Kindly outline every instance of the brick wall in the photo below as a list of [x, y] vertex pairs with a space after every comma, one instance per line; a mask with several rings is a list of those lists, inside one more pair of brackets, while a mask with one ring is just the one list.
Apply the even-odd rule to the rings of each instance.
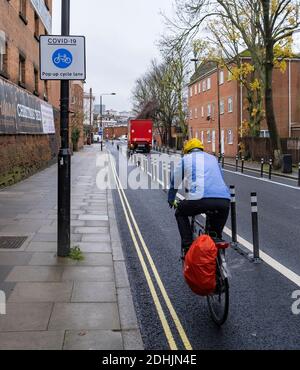
[[[22, 88], [47, 101], [55, 107], [55, 115], [56, 135], [0, 135], [0, 187], [9, 185], [19, 180], [56, 161], [59, 139], [59, 101], [60, 95], [59, 82], [53, 81], [46, 82], [38, 80], [38, 88], [36, 92], [34, 69], [39, 70], [39, 44], [38, 35], [46, 33], [44, 25], [40, 19], [38, 21], [38, 30], [36, 27], [35, 12], [30, 0], [26, 0], [26, 15], [23, 19], [19, 16], [20, 6], [19, 0], [0, 0], [0, 30], [2, 38], [4, 37], [7, 44], [7, 62], [5, 71], [0, 71], [1, 76], [19, 85], [19, 55], [25, 56], [25, 82]], [[52, 0], [47, 1], [51, 13], [52, 7]]]

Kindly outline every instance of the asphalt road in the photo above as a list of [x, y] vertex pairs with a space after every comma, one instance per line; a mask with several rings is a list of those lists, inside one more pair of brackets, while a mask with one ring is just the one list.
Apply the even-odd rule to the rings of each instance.
[[[227, 323], [220, 329], [216, 327], [209, 317], [206, 300], [194, 295], [185, 283], [182, 275], [180, 259], [180, 240], [173, 212], [169, 209], [166, 199], [166, 194], [161, 190], [136, 190], [126, 189], [125, 193], [143, 237], [165, 288], [193, 349], [300, 349], [300, 316], [294, 315], [291, 309], [293, 303], [292, 294], [298, 287], [265, 263], [255, 265], [233, 250], [228, 251], [228, 261], [232, 276], [230, 283], [230, 313]], [[259, 199], [260, 225], [260, 236], [262, 249], [278, 261], [298, 273], [300, 272], [299, 253], [299, 217], [300, 202], [299, 191], [232, 174], [226, 172], [225, 177], [228, 185], [235, 185], [237, 189], [238, 213], [238, 233], [247, 240], [251, 241], [250, 191], [257, 191]], [[118, 224], [125, 254], [134, 301], [143, 338], [146, 349], [168, 349], [168, 343], [159, 318], [144, 274], [130, 234], [118, 192], [114, 190], [114, 199], [117, 212]], [[184, 348], [173, 321], [160, 293], [159, 297], [178, 348]], [[115, 157], [118, 170], [128, 165], [125, 157], [119, 157], [115, 147], [107, 146]], [[129, 164], [129, 173], [136, 167]], [[141, 174], [145, 181], [148, 181], [145, 174]]]

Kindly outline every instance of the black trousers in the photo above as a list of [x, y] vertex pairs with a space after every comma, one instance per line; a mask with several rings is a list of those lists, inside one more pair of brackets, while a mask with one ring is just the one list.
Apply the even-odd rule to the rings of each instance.
[[178, 226], [182, 241], [182, 248], [188, 248], [193, 242], [193, 235], [190, 222], [189, 217], [196, 216], [200, 214], [206, 214], [207, 211], [213, 212], [218, 211], [207, 218], [207, 225], [209, 228], [210, 235], [216, 236], [222, 240], [222, 233], [228, 217], [229, 213], [230, 205], [230, 201], [226, 199], [212, 198], [207, 198], [205, 199], [190, 201], [186, 200], [181, 202], [179, 205], [175, 215], [177, 220]]

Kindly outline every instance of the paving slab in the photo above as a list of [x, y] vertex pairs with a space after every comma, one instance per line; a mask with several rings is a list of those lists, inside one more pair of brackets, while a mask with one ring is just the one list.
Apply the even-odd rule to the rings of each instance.
[[85, 253], [84, 256], [84, 260], [76, 262], [78, 266], [113, 266], [113, 262], [112, 255], [111, 253]]
[[109, 242], [102, 242], [98, 241], [100, 242], [82, 242], [78, 243], [78, 245], [83, 253], [111, 253], [111, 246]]
[[2, 251], [4, 252], [0, 252], [0, 266], [27, 266], [32, 257], [33, 253], [15, 252], [6, 252]]
[[[39, 303], [36, 302], [32, 303], [7, 303], [6, 311], [6, 315], [0, 316], [0, 332], [6, 332], [39, 331], [46, 330], [49, 320], [51, 312], [53, 307], [53, 303]], [[1, 343], [0, 346], [1, 349]]]
[[108, 234], [86, 234], [82, 236], [82, 242], [110, 242], [110, 235]]
[[93, 221], [107, 221], [109, 220], [107, 215], [98, 215], [92, 214], [89, 214], [85, 215], [79, 215], [78, 219], [80, 220]]
[[73, 302], [116, 302], [116, 290], [114, 282], [75, 282], [71, 300]]
[[[56, 303], [53, 310], [49, 324], [49, 330], [87, 330], [91, 329], [116, 330], [120, 330], [120, 324], [117, 303]], [[0, 322], [0, 329], [1, 327], [1, 320]]]
[[57, 251], [57, 242], [31, 242], [26, 249], [26, 252], [53, 252]]
[[0, 333], [0, 350], [62, 350], [65, 335], [65, 331], [40, 331], [34, 332], [12, 332]]
[[74, 229], [74, 233], [77, 234], [108, 234], [109, 231], [108, 227], [78, 227]]
[[87, 266], [70, 266], [68, 267], [64, 267], [64, 273], [63, 271], [62, 281], [74, 281], [97, 282], [109, 282], [114, 281], [114, 275], [113, 268], [108, 266], [100, 266], [95, 267]]
[[8, 275], [5, 280], [7, 282], [56, 282], [61, 281], [63, 271], [63, 267], [43, 266], [15, 266]]
[[73, 282], [65, 282], [61, 283], [17, 283], [15, 287], [13, 292], [7, 302], [69, 302], [71, 297], [73, 286]]
[[109, 351], [118, 350], [124, 350], [121, 332], [117, 332], [105, 330], [92, 330], [90, 331], [67, 331], [65, 337], [63, 349], [66, 350], [105, 350]]
[[75, 260], [70, 259], [72, 258], [63, 258], [57, 257], [57, 254], [53, 252], [35, 252], [29, 261], [28, 265], [35, 266], [61, 266], [76, 265], [78, 262]]

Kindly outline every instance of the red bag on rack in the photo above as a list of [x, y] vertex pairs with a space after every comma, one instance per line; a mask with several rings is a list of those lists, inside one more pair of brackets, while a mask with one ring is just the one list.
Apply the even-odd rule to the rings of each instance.
[[206, 235], [202, 235], [196, 239], [190, 248], [185, 258], [184, 269], [184, 276], [187, 283], [194, 293], [201, 296], [207, 296], [213, 293], [216, 288], [216, 262], [218, 250], [214, 242], [210, 236]]

